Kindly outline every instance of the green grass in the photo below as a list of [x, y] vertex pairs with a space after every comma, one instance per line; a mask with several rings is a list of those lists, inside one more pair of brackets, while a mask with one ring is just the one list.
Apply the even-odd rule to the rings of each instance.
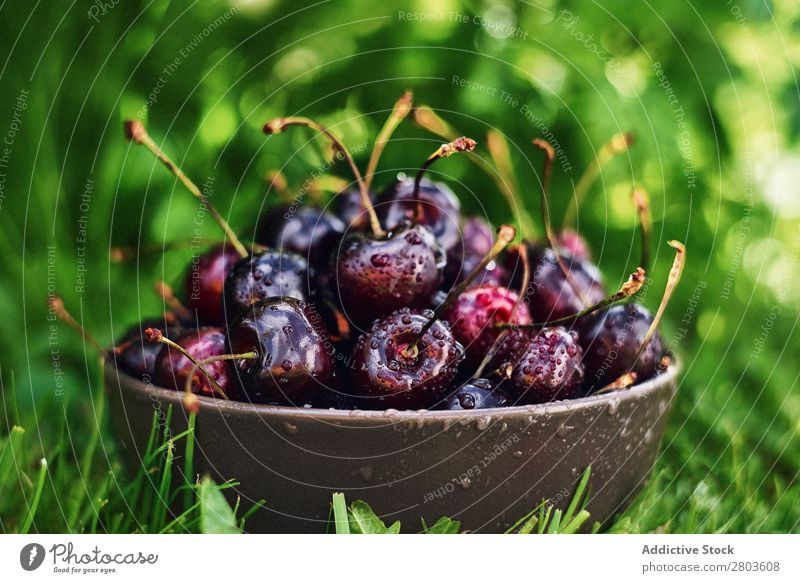
[[[105, 391], [99, 384], [95, 390], [95, 410], [101, 416], [89, 425], [95, 429], [71, 445], [62, 432], [60, 441], [45, 449], [44, 457], [37, 460], [40, 451], [31, 434], [19, 425], [13, 425], [7, 435], [0, 439], [0, 526], [5, 533], [53, 532], [92, 533], [238, 533], [245, 527], [247, 517], [259, 507], [260, 503], [241, 513], [238, 502], [231, 509], [222, 492], [239, 484], [233, 481], [218, 485], [210, 478], [193, 473], [194, 414], [190, 415], [189, 428], [181, 434], [170, 435], [167, 429], [173, 409], [167, 411], [165, 423], [160, 424], [155, 412], [149, 439], [139, 467], [133, 472], [124, 470], [116, 452], [105, 449], [113, 441], [102, 437], [107, 430], [104, 415]], [[185, 441], [183, 472], [176, 472], [176, 445]], [[96, 449], [98, 444], [104, 445], [102, 454]], [[75, 453], [83, 450], [80, 460]]]

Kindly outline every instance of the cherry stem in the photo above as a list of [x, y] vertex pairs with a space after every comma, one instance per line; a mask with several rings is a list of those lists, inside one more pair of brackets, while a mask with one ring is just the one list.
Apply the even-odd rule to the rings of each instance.
[[327, 127], [311, 119], [303, 117], [285, 117], [271, 120], [263, 126], [263, 132], [268, 135], [281, 133], [291, 126], [304, 126], [314, 130], [326, 137], [335, 149], [348, 163], [359, 187], [363, 206], [368, 213], [373, 233], [377, 238], [385, 235], [369, 196], [369, 192], [365, 182], [352, 157], [343, 144]]
[[77, 332], [101, 355], [106, 351], [101, 345], [70, 313], [65, 306], [62, 298], [56, 295], [48, 298], [49, 307], [56, 316]]
[[422, 178], [426, 172], [437, 160], [449, 157], [456, 153], [471, 152], [475, 149], [477, 142], [467, 137], [462, 136], [440, 146], [435, 152], [430, 155], [420, 168], [415, 178], [412, 200], [416, 206], [416, 215], [415, 220], [418, 221], [423, 213], [423, 207], [419, 196]]
[[607, 385], [594, 392], [595, 395], [603, 394], [630, 387], [636, 382], [638, 376], [636, 372], [631, 372], [625, 373]]
[[284, 200], [288, 200], [289, 196], [287, 179], [283, 173], [279, 170], [270, 170], [265, 175], [265, 181], [269, 190], [274, 190], [280, 199]]
[[[170, 348], [174, 349], [185, 357], [206, 376], [215, 391], [224, 394], [224, 392], [209, 372], [187, 351], [181, 346], [163, 335], [162, 331], [157, 328], [149, 327], [144, 330], [144, 337], [148, 342], [164, 344]], [[193, 373], [189, 378], [193, 378]]]
[[374, 145], [368, 164], [365, 177], [366, 186], [368, 191], [371, 187], [377, 166], [383, 151], [389, 139], [396, 129], [412, 110], [413, 93], [410, 91], [406, 91], [396, 102], [389, 117], [379, 133]]
[[664, 293], [661, 302], [654, 318], [641, 344], [633, 362], [637, 362], [639, 358], [647, 346], [656, 330], [669, 302], [672, 295], [680, 280], [684, 268], [686, 251], [684, 245], [680, 242], [676, 240], [668, 241], [669, 246], [676, 250], [675, 257], [668, 278]]
[[487, 147], [497, 170], [492, 175], [497, 187], [506, 199], [512, 211], [518, 213], [521, 226], [525, 229], [521, 236], [525, 238], [533, 236], [536, 232], [535, 224], [520, 196], [513, 169], [508, 142], [504, 136], [498, 130], [490, 129], [487, 133]]
[[634, 142], [633, 134], [627, 133], [620, 133], [615, 135], [605, 144], [601, 147], [596, 156], [589, 164], [577, 183], [562, 223], [565, 227], [573, 225], [577, 217], [578, 209], [590, 187], [599, 175], [603, 167], [616, 155], [626, 152]]
[[[230, 354], [211, 356], [194, 363], [186, 380], [184, 389], [187, 394], [192, 394], [192, 385], [195, 379], [195, 375], [198, 368], [202, 369], [206, 376], [210, 379], [209, 374], [202, 368], [206, 365], [214, 362], [223, 361], [243, 359], [256, 359], [258, 356], [258, 352], [252, 351], [247, 353], [235, 354]], [[217, 383], [214, 383], [214, 389], [225, 399], [230, 399], [222, 390]]]
[[115, 263], [122, 263], [136, 258], [154, 254], [162, 254], [167, 251], [195, 246], [201, 242], [205, 244], [204, 240], [181, 240], [143, 246], [136, 248], [128, 246], [114, 246], [109, 249], [109, 260]]
[[172, 287], [163, 281], [156, 281], [154, 285], [154, 291], [177, 316], [181, 320], [187, 322], [194, 319], [194, 315], [174, 294]]
[[414, 108], [414, 121], [420, 126], [432, 133], [450, 141], [458, 137], [459, 133], [443, 119], [439, 116], [427, 105], [422, 105]]
[[624, 300], [638, 293], [643, 286], [646, 280], [646, 273], [640, 266], [630, 275], [628, 280], [622, 285], [618, 291], [593, 305], [585, 308], [573, 314], [558, 319], [535, 323], [527, 324], [516, 324], [510, 323], [497, 325], [496, 328], [509, 329], [536, 329], [573, 322], [578, 319], [613, 304]]
[[155, 143], [149, 135], [143, 124], [136, 120], [127, 120], [124, 124], [125, 134], [128, 140], [144, 146], [175, 175], [190, 192], [208, 209], [212, 216], [222, 229], [232, 245], [241, 257], [247, 257], [249, 253], [228, 224], [207, 197], [196, 185]]
[[436, 307], [431, 316], [409, 345], [403, 351], [404, 355], [410, 358], [417, 357], [417, 345], [424, 335], [434, 323], [453, 303], [467, 288], [472, 282], [486, 267], [492, 261], [516, 238], [516, 229], [509, 225], [504, 225], [499, 228], [497, 238], [490, 251], [465, 279], [457, 286], [451, 290], [443, 302]]
[[641, 235], [641, 245], [640, 264], [645, 270], [649, 269], [650, 255], [650, 244], [652, 228], [652, 217], [650, 209], [649, 197], [646, 191], [642, 189], [633, 189], [632, 194], [639, 220]]
[[[535, 224], [525, 205], [521, 204], [521, 200], [514, 190], [513, 170], [507, 174], [493, 167], [482, 157], [478, 155], [473, 155], [468, 157], [470, 161], [490, 179], [495, 183], [497, 189], [504, 197], [512, 213], [519, 216], [521, 225], [526, 229], [525, 235], [536, 233]], [[449, 141], [454, 139], [460, 134], [428, 106], [423, 105], [415, 108], [414, 113], [414, 121], [421, 127], [432, 133]], [[493, 149], [498, 147], [496, 140], [504, 140], [503, 136], [491, 129], [487, 135], [487, 147], [498, 165]], [[511, 167], [510, 161], [506, 164]], [[507, 143], [504, 147], [508, 150]]]
[[[523, 267], [523, 276], [518, 297], [510, 313], [509, 322], [514, 322], [515, 317], [521, 303], [525, 300], [530, 280], [530, 266], [528, 260], [527, 243], [523, 240], [517, 247]], [[496, 338], [492, 345], [474, 374], [472, 378], [479, 378], [489, 363], [494, 357], [496, 353], [509, 333], [509, 329], [504, 329]]]
[[555, 151], [547, 141], [538, 138], [533, 140], [533, 144], [544, 151], [546, 155], [544, 161], [541, 196], [541, 212], [546, 236], [555, 256], [556, 261], [565, 278], [585, 307], [588, 307], [588, 301], [584, 292], [574, 279], [569, 268], [564, 261], [559, 250], [559, 245], [552, 228], [549, 207], [550, 181], [555, 155]]

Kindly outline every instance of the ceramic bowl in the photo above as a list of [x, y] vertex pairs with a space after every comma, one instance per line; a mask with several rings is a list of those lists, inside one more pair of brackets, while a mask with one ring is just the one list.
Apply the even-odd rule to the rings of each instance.
[[[242, 509], [263, 498], [267, 504], [246, 523], [248, 532], [326, 532], [332, 492], [344, 492], [348, 500], [365, 499], [386, 522], [401, 520], [404, 532], [419, 531], [422, 517], [429, 525], [442, 515], [462, 521], [462, 529], [489, 533], [502, 532], [546, 498], [556, 507], [566, 507], [585, 467], [591, 466], [590, 522], [606, 524], [631, 503], [646, 481], [652, 469], [675, 393], [678, 365], [674, 363], [659, 376], [628, 389], [607, 394], [538, 405], [467, 411], [346, 411], [261, 405], [201, 398], [196, 423], [196, 472], [210, 474], [216, 481], [235, 480], [241, 485], [227, 492], [241, 497]], [[186, 428], [188, 418], [179, 393], [140, 382], [108, 363], [106, 377], [114, 425], [129, 465], [139, 466], [155, 413], [163, 424], [170, 404], [173, 409], [170, 431], [176, 435]]]

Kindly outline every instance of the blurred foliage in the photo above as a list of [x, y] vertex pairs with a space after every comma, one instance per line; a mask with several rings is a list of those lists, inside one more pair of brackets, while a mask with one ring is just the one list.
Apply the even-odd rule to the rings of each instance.
[[[197, 205], [145, 151], [131, 147], [121, 136], [121, 120], [139, 115], [155, 138], [198, 182], [213, 181], [214, 199], [243, 238], [252, 238], [255, 217], [278, 198], [263, 182], [267, 171], [281, 168], [294, 188], [302, 184], [327, 154], [304, 130], [266, 138], [258, 131], [265, 120], [280, 115], [311, 115], [336, 128], [364, 168], [370, 144], [397, 96], [407, 87], [465, 134], [481, 141], [490, 127], [509, 136], [521, 192], [536, 213], [541, 157], [529, 141], [549, 130], [566, 155], [554, 171], [554, 217], [560, 217], [579, 174], [611, 134], [632, 130], [638, 140], [628, 154], [610, 163], [579, 214], [579, 222], [610, 285], [630, 273], [639, 254], [630, 186], [646, 187], [652, 197], [655, 226], [654, 287], [646, 302], [654, 307], [672, 258], [666, 239], [684, 240], [690, 261], [662, 329], [685, 369], [654, 483], [619, 525], [620, 530], [797, 530], [800, 407], [797, 324], [800, 286], [796, 285], [800, 247], [800, 101], [796, 76], [800, 53], [800, 6], [795, 0], [658, 3], [454, 0], [292, 3], [274, 1], [181, 3], [158, 0], [146, 3], [5, 4], [0, 21], [0, 141], [0, 249], [0, 318], [4, 323], [0, 379], [16, 381], [21, 417], [34, 418], [43, 448], [59, 425], [42, 421], [50, 415], [90, 417], [91, 353], [64, 325], [49, 320], [45, 300], [49, 288], [58, 290], [88, 328], [108, 344], [131, 324], [163, 309], [150, 289], [157, 278], [179, 283], [191, 250], [159, 251], [164, 243], [220, 238], [214, 224], [196, 225]], [[454, 186], [468, 211], [507, 221], [511, 215], [489, 179], [456, 157], [434, 169]], [[387, 149], [376, 184], [387, 184], [397, 171], [412, 171], [434, 149], [435, 138], [407, 122]], [[110, 247], [120, 245], [143, 249], [141, 257], [124, 265], [108, 261]], [[7, 425], [19, 415], [5, 398]], [[332, 172], [350, 180], [343, 165]]]

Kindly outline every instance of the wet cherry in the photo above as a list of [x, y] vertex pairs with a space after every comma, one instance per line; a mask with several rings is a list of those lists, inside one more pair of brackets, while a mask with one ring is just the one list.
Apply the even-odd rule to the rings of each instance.
[[[493, 244], [494, 238], [494, 233], [490, 225], [480, 217], [468, 217], [463, 221], [459, 243], [449, 252], [446, 277], [446, 284], [451, 285], [460, 283], [481, 261], [489, 252]], [[503, 263], [492, 261], [485, 269], [482, 274], [478, 275], [471, 285], [476, 286], [484, 284], [507, 285], [508, 275]]]
[[582, 327], [581, 342], [584, 349], [584, 361], [587, 369], [586, 382], [587, 390], [592, 391], [602, 388], [628, 372], [636, 372], [636, 381], [641, 382], [653, 376], [657, 370], [664, 352], [662, 339], [659, 333], [655, 332], [642, 353], [637, 357], [640, 347], [653, 321], [653, 317], [647, 309], [635, 303], [614, 306], [594, 316]]
[[286, 403], [301, 406], [310, 401], [317, 391], [331, 383], [335, 373], [334, 349], [329, 336], [322, 323], [321, 317], [311, 305], [291, 297], [277, 297], [260, 301], [249, 307], [229, 329], [229, 348], [232, 353], [257, 352], [257, 358], [234, 361], [235, 370], [246, 399], [258, 403]]
[[489, 380], [484, 378], [477, 378], [468, 381], [462, 385], [453, 393], [447, 398], [441, 408], [451, 410], [468, 410], [492, 408], [509, 406], [511, 403], [507, 396]]
[[[606, 312], [596, 316], [584, 324], [583, 342], [585, 347], [587, 364], [590, 368], [590, 374], [587, 378], [587, 390], [595, 391], [620, 381], [624, 383], [635, 381], [640, 382], [649, 378], [658, 372], [664, 351], [663, 342], [657, 328], [683, 272], [686, 252], [684, 245], [677, 240], [667, 242], [676, 252], [659, 307], [654, 317], [644, 308], [636, 303], [612, 307]], [[622, 375], [634, 376], [631, 380], [620, 379]]]
[[433, 315], [431, 311], [421, 312], [404, 308], [375, 321], [370, 330], [360, 337], [353, 352], [354, 379], [364, 394], [371, 398], [373, 408], [419, 409], [433, 406], [447, 390], [456, 373], [463, 358], [463, 348], [453, 337], [447, 324], [441, 321], [435, 321], [416, 344], [414, 350], [409, 350], [410, 346]]
[[459, 295], [444, 314], [444, 318], [449, 322], [455, 338], [465, 347], [468, 364], [477, 368], [501, 332], [496, 326], [500, 324], [531, 324], [531, 317], [525, 302], [518, 303], [518, 294], [508, 289], [491, 285], [483, 285], [465, 291]]
[[368, 324], [376, 317], [403, 307], [426, 308], [442, 282], [442, 272], [447, 261], [432, 233], [423, 225], [410, 225], [398, 229], [384, 238], [376, 238], [368, 233], [353, 233], [343, 240], [335, 262], [334, 292], [338, 292], [338, 299], [346, 316], [358, 324]]
[[332, 252], [336, 248], [347, 226], [337, 217], [320, 209], [305, 206], [295, 210], [285, 207], [271, 210], [260, 223], [259, 228], [258, 241], [270, 247], [294, 253], [304, 258], [316, 270], [326, 269]]
[[[577, 312], [587, 306], [601, 301], [606, 294], [599, 272], [596, 267], [587, 261], [564, 255], [557, 257], [555, 252], [549, 248], [543, 248], [531, 258], [531, 270], [532, 274], [531, 289], [533, 293], [531, 304], [532, 315], [535, 321], [543, 322], [564, 317]], [[559, 264], [559, 259], [566, 265], [572, 282], [568, 280]]]
[[308, 265], [305, 259], [297, 254], [286, 251], [264, 250], [239, 260], [233, 267], [225, 280], [224, 289], [224, 302], [227, 321], [231, 322], [237, 318], [253, 304], [272, 297], [290, 297], [305, 301], [308, 296], [308, 284], [309, 280]]
[[535, 332], [530, 332], [528, 340], [512, 360], [513, 367], [507, 389], [519, 403], [539, 403], [579, 397], [584, 378], [584, 365], [582, 361], [583, 354], [575, 332], [559, 326], [543, 328]]
[[411, 178], [401, 178], [379, 197], [376, 209], [384, 227], [390, 231], [416, 218], [417, 222], [428, 227], [446, 253], [451, 253], [459, 244], [461, 240], [459, 225], [460, 221], [460, 202], [450, 188], [442, 183], [422, 179], [419, 188], [419, 206], [414, 195], [415, 180]]

